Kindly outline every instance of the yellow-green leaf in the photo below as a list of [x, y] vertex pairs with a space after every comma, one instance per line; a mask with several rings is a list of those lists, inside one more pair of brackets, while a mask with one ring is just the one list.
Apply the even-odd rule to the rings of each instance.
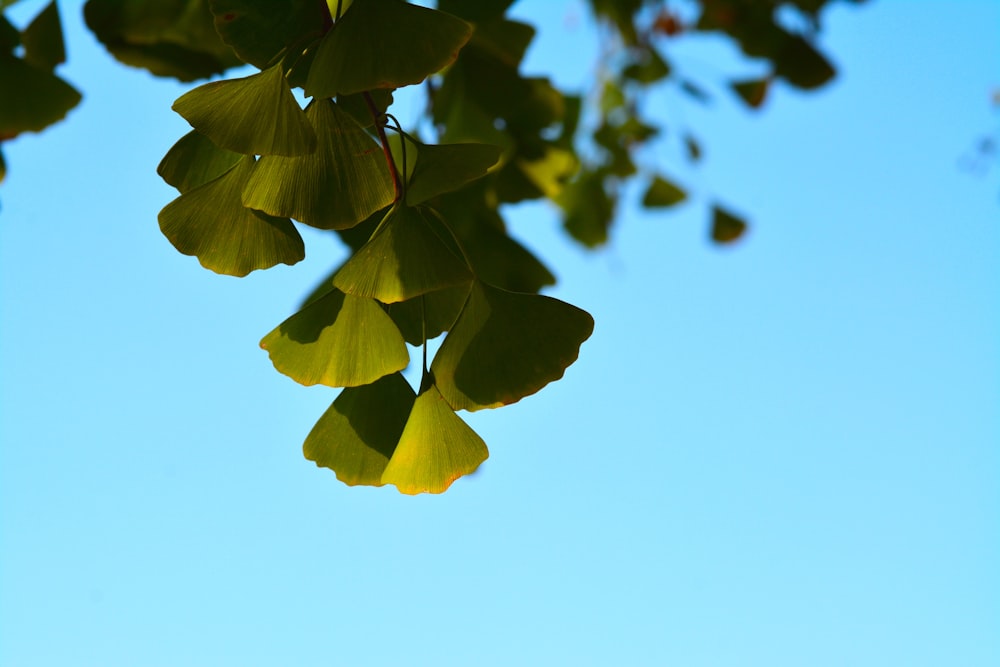
[[196, 131], [192, 130], [174, 144], [161, 161], [157, 168], [158, 174], [169, 184], [183, 193], [213, 180], [227, 171], [235, 164], [243, 158], [241, 154], [219, 148], [206, 137]]

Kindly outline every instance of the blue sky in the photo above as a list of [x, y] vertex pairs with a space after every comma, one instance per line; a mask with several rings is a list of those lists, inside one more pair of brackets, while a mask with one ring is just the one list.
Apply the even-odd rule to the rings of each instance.
[[[691, 183], [701, 198], [670, 215], [623, 208], [609, 248], [589, 253], [568, 243], [547, 205], [511, 210], [511, 226], [560, 276], [552, 294], [591, 311], [598, 325], [564, 379], [514, 406], [467, 417], [492, 450], [480, 472], [439, 496], [404, 497], [389, 488], [349, 488], [302, 458], [301, 441], [337, 392], [300, 386], [274, 371], [258, 344], [342, 254], [324, 235], [306, 233], [307, 260], [240, 279], [217, 276], [174, 250], [157, 229], [156, 214], [175, 194], [153, 171], [163, 154], [188, 127], [169, 107], [188, 88], [114, 63], [81, 26], [77, 3], [63, 3], [70, 60], [63, 72], [86, 96], [66, 122], [3, 147], [10, 171], [0, 195], [0, 664], [13, 666], [502, 665], [991, 666], [1000, 660], [1000, 170], [974, 175], [957, 166], [979, 136], [998, 130], [990, 95], [1000, 83], [1000, 4], [884, 1], [829, 11], [824, 42], [841, 69], [836, 83], [810, 96], [779, 88], [761, 115], [722, 101], [707, 108], [667, 95], [650, 99], [649, 114], [683, 120], [705, 141], [706, 162], [695, 174], [685, 168], [670, 137], [645, 157]], [[594, 39], [578, 1], [517, 4], [543, 27], [526, 68], [550, 72], [566, 86], [588, 85]], [[745, 242], [722, 250], [708, 243], [704, 203], [713, 193], [754, 222]], [[701, 75], [730, 56], [718, 43], [675, 47]]]

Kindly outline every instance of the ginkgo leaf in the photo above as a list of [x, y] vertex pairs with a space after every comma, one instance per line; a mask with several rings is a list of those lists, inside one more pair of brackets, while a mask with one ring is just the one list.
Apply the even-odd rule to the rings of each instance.
[[320, 466], [332, 469], [339, 480], [349, 485], [383, 486], [383, 473], [396, 448], [414, 404], [415, 393], [400, 373], [393, 373], [371, 384], [344, 389], [322, 416], [308, 435], [303, 446], [304, 457]]
[[51, 70], [66, 60], [63, 34], [57, 4], [52, 0], [32, 21], [22, 34], [22, 42], [24, 46], [24, 57], [26, 61], [41, 68]]
[[580, 345], [592, 334], [594, 322], [588, 313], [567, 303], [542, 295], [513, 293], [476, 281], [464, 309], [435, 356], [431, 370], [439, 389], [453, 408], [473, 411], [510, 404], [538, 391], [547, 384], [562, 377], [566, 368], [577, 359]]
[[728, 244], [734, 242], [743, 236], [746, 230], [747, 226], [746, 222], [740, 218], [718, 206], [713, 206], [712, 211], [712, 220], [711, 237], [716, 243], [723, 244]]
[[372, 297], [384, 303], [403, 301], [425, 293], [468, 282], [472, 276], [465, 262], [456, 255], [427, 219], [422, 209], [402, 206], [392, 208], [368, 242], [345, 263], [334, 277], [334, 285], [345, 292], [359, 296]]
[[161, 230], [180, 253], [197, 256], [203, 266], [218, 273], [242, 277], [254, 270], [269, 268], [279, 263], [293, 264], [304, 258], [304, 244], [293, 224], [287, 219], [273, 217], [245, 208], [240, 201], [241, 192], [253, 169], [254, 158], [248, 156], [219, 178], [184, 193], [161, 210], [158, 217]]
[[219, 148], [206, 137], [196, 131], [192, 130], [174, 144], [161, 161], [157, 168], [158, 174], [169, 184], [183, 193], [213, 180], [227, 171], [244, 156], [238, 153]]
[[406, 193], [406, 201], [411, 205], [416, 205], [441, 194], [459, 189], [466, 184], [483, 176], [496, 164], [502, 152], [499, 147], [487, 144], [461, 143], [436, 145], [418, 144], [417, 156], [413, 171], [409, 176]]
[[767, 95], [771, 80], [768, 76], [764, 78], [732, 82], [731, 87], [744, 102], [752, 108], [761, 108]]
[[415, 346], [421, 345], [426, 340], [431, 340], [451, 328], [464, 306], [470, 287], [469, 283], [420, 295], [406, 301], [386, 305], [385, 309], [408, 343]]
[[316, 131], [319, 144], [314, 152], [297, 157], [265, 156], [260, 159], [243, 195], [243, 205], [277, 216], [287, 216], [321, 229], [343, 229], [351, 227], [392, 202], [394, 197], [392, 180], [380, 147], [350, 116], [330, 100], [314, 100], [305, 112]]
[[394, 484], [400, 492], [407, 494], [444, 492], [457, 478], [474, 472], [488, 456], [488, 449], [483, 441], [450, 407], [433, 383], [416, 398], [402, 434], [381, 478], [382, 483]]
[[656, 175], [651, 182], [644, 195], [642, 201], [643, 206], [649, 208], [660, 208], [673, 206], [685, 200], [687, 196], [685, 191], [673, 183], [658, 175]]
[[472, 34], [472, 26], [450, 14], [410, 4], [401, 0], [356, 0], [320, 43], [305, 86], [306, 95], [323, 98], [381, 88], [395, 88], [418, 83], [451, 63]]
[[403, 336], [392, 320], [374, 300], [345, 294], [338, 290], [332, 290], [324, 296], [311, 302], [264, 337], [260, 343], [278, 371], [307, 386], [322, 384], [333, 387], [347, 387], [367, 384], [406, 367], [409, 360]]
[[316, 137], [311, 124], [292, 94], [279, 64], [249, 77], [212, 82], [193, 89], [176, 100], [172, 108], [189, 122], [196, 130], [205, 135], [219, 147], [246, 154], [295, 156], [312, 152], [316, 146]]
[[0, 136], [9, 138], [26, 131], [39, 131], [63, 118], [81, 99], [81, 95], [71, 86], [48, 70], [37, 67], [11, 55], [0, 54], [0, 109]]
[[262, 69], [268, 66], [283, 49], [301, 41], [312, 33], [318, 36], [323, 26], [323, 3], [312, 0], [285, 0], [278, 2], [271, 0], [209, 0], [216, 30], [223, 41], [227, 44], [245, 61]]

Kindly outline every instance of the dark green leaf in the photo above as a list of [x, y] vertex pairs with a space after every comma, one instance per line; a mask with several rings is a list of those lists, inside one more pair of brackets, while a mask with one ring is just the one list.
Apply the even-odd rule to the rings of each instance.
[[401, 0], [356, 0], [321, 42], [305, 86], [306, 94], [315, 97], [330, 97], [380, 88], [395, 88], [418, 83], [451, 63], [472, 34], [472, 26], [450, 14], [406, 3]]
[[280, 64], [259, 73], [243, 78], [211, 82], [189, 91], [175, 101], [173, 108], [198, 131], [206, 136], [219, 147], [245, 154], [297, 156], [312, 152], [316, 147], [316, 137], [311, 124], [292, 94], [283, 75]]
[[831, 63], [808, 42], [800, 36], [793, 35], [783, 42], [781, 50], [774, 59], [775, 71], [776, 75], [783, 78], [792, 85], [804, 89], [814, 89], [820, 87], [830, 81], [835, 75], [835, 70]]
[[276, 369], [303, 385], [321, 384], [333, 387], [349, 387], [367, 384], [406, 367], [409, 359], [403, 337], [391, 319], [374, 300], [345, 294], [337, 290], [331, 290], [290, 317], [261, 340], [260, 346], [267, 351]]
[[643, 206], [650, 208], [668, 207], [673, 206], [685, 200], [687, 195], [685, 191], [672, 182], [668, 181], [661, 176], [656, 175], [646, 191], [642, 201]]
[[24, 57], [26, 61], [40, 68], [52, 70], [58, 65], [65, 62], [65, 51], [63, 35], [57, 4], [54, 0], [39, 13], [22, 34], [22, 40], [24, 47]]
[[502, 16], [509, 6], [513, 4], [514, 0], [439, 0], [438, 5], [440, 9], [472, 22], [481, 22]]
[[351, 227], [392, 202], [394, 197], [392, 181], [381, 148], [350, 116], [330, 100], [314, 100], [306, 110], [306, 115], [317, 133], [318, 145], [314, 152], [298, 157], [265, 156], [260, 159], [243, 195], [244, 205], [274, 215], [290, 217], [321, 229], [343, 229]]
[[726, 244], [734, 242], [740, 238], [745, 233], [747, 226], [745, 221], [717, 206], [713, 206], [712, 211], [712, 221], [711, 238], [717, 243], [722, 244]]
[[168, 204], [159, 214], [160, 229], [179, 252], [197, 257], [203, 266], [218, 273], [243, 277], [254, 270], [269, 268], [279, 263], [294, 264], [304, 257], [303, 241], [289, 219], [276, 218], [245, 208], [241, 202], [241, 193], [253, 169], [253, 157], [246, 157], [221, 177], [187, 192]]
[[463, 259], [457, 256], [428, 221], [423, 210], [404, 206], [397, 206], [390, 210], [370, 240], [343, 265], [334, 278], [334, 285], [347, 293], [377, 299], [385, 304], [408, 300], [419, 295], [468, 282], [472, 276]]
[[285, 0], [278, 2], [274, 0], [209, 0], [216, 30], [226, 44], [230, 45], [241, 59], [262, 69], [266, 69], [285, 48], [298, 44], [304, 47], [310, 38], [319, 39], [324, 28], [324, 10], [321, 0]]
[[435, 356], [431, 370], [441, 393], [455, 409], [477, 410], [510, 404], [538, 391], [547, 384], [562, 377], [566, 368], [577, 359], [580, 345], [592, 334], [594, 322], [588, 313], [564, 302], [542, 295], [512, 293], [475, 281], [465, 307]]
[[734, 82], [730, 86], [745, 103], [752, 108], [756, 109], [762, 106], [766, 97], [770, 83], [770, 78], [766, 78]]
[[169, 184], [183, 193], [217, 178], [227, 171], [243, 157], [241, 154], [219, 148], [206, 137], [193, 129], [172, 146], [157, 168], [158, 174]]
[[412, 389], [399, 373], [394, 373], [368, 385], [344, 389], [311, 430], [303, 446], [304, 457], [320, 466], [332, 469], [339, 480], [349, 485], [383, 486], [382, 475], [395, 450], [413, 407], [415, 395]]
[[470, 288], [469, 283], [424, 294], [406, 301], [389, 304], [385, 306], [386, 311], [403, 335], [407, 343], [416, 346], [422, 345], [425, 340], [431, 340], [451, 328], [463, 308]]
[[556, 200], [564, 212], [563, 226], [571, 236], [588, 247], [594, 248], [607, 242], [609, 228], [614, 216], [615, 200], [610, 196], [605, 188], [605, 174], [601, 171], [587, 171], [581, 173], [560, 195]]
[[457, 478], [474, 472], [488, 456], [487, 447], [480, 437], [460, 418], [456, 415], [435, 386], [431, 385], [417, 397], [398, 443], [381, 478], [381, 482], [395, 485], [400, 492], [407, 494], [444, 492]]
[[81, 96], [74, 88], [47, 70], [39, 68], [11, 55], [0, 54], [0, 109], [0, 137], [9, 138], [26, 131], [39, 131], [65, 117], [66, 113], [80, 102]]
[[458, 189], [470, 182], [484, 176], [499, 160], [502, 151], [498, 147], [484, 144], [449, 144], [431, 145], [417, 143], [416, 147], [416, 161], [407, 186], [406, 198], [409, 205], [416, 205], [438, 195]]

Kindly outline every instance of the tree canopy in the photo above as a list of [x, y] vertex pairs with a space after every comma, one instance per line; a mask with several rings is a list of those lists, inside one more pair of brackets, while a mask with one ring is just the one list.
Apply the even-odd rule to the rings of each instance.
[[[260, 340], [276, 370], [305, 385], [321, 384], [342, 390], [305, 439], [304, 455], [349, 485], [394, 485], [403, 493], [441, 492], [485, 461], [488, 447], [458, 413], [510, 405], [563, 377], [595, 326], [589, 313], [539, 292], [556, 281], [549, 267], [507, 233], [503, 204], [546, 198], [559, 206], [567, 235], [588, 248], [606, 243], [625, 182], [642, 183], [642, 206], [667, 209], [687, 199], [686, 187], [661, 168], [639, 167], [634, 153], [666, 131], [668, 122], [645, 109], [644, 99], [655, 87], [670, 86], [699, 101], [710, 98], [712, 87], [685, 74], [670, 58], [670, 42], [698, 33], [720, 34], [761, 65], [759, 77], [727, 81], [735, 100], [758, 110], [777, 81], [802, 90], [818, 89], [835, 77], [835, 68], [817, 46], [825, 0], [704, 0], [673, 4], [662, 0], [587, 0], [602, 27], [605, 46], [593, 94], [559, 90], [549, 78], [523, 74], [520, 65], [536, 29], [506, 15], [513, 0], [440, 0], [434, 9], [398, 0], [179, 0], [151, 3], [140, 0], [88, 0], [83, 10], [87, 26], [117, 60], [162, 76], [196, 82], [248, 64], [257, 72], [198, 85], [178, 98], [172, 108], [193, 127], [167, 153], [155, 170], [179, 193], [159, 214], [160, 230], [175, 248], [216, 273], [238, 276], [303, 259], [306, 251], [297, 224], [335, 233], [351, 251], [294, 313]], [[81, 94], [55, 72], [65, 57], [59, 12], [54, 0], [21, 30], [3, 17], [0, 28], [0, 141], [46, 128], [81, 102]], [[403, 128], [393, 114], [393, 91], [418, 84], [426, 93], [425, 119], [416, 127]], [[741, 238], [747, 222], [720, 202], [709, 204], [710, 238], [723, 245]], [[700, 139], [681, 130], [689, 161], [701, 159]], [[412, 387], [400, 373], [412, 363], [420, 364], [420, 386]], [[426, 342], [444, 336], [431, 360]], [[414, 363], [409, 346], [423, 351]]]

